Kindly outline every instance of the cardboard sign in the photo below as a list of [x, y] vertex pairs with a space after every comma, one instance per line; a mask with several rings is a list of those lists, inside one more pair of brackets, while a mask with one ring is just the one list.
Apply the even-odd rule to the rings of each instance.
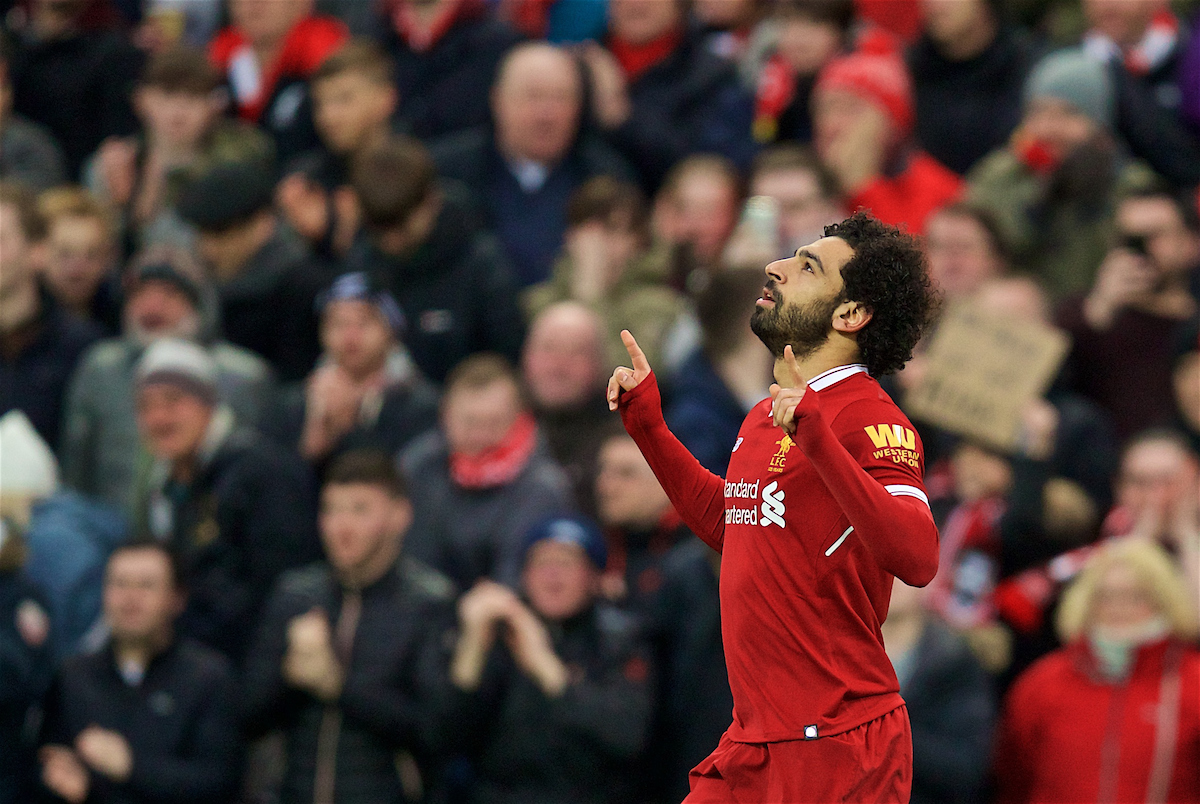
[[1044, 393], [1069, 350], [1069, 335], [1048, 325], [985, 312], [965, 303], [948, 308], [929, 344], [925, 377], [905, 396], [905, 409], [911, 416], [1004, 451], [1016, 452], [1021, 438], [1021, 413], [1024, 406]]

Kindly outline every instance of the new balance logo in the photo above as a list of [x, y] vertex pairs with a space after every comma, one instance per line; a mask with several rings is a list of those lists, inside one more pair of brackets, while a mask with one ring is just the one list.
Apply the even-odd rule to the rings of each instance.
[[784, 503], [785, 492], [778, 488], [778, 483], [773, 481], [762, 489], [763, 501], [761, 505], [762, 525], [765, 527], [773, 523], [781, 528], [785, 527], [784, 515], [786, 510]]

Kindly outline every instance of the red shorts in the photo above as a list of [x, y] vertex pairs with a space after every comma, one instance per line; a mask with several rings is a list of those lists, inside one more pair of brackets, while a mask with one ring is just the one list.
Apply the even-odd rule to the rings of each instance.
[[815, 739], [764, 743], [738, 743], [723, 735], [716, 750], [689, 773], [690, 792], [684, 804], [831, 804], [835, 802], [906, 804], [910, 799], [913, 763], [911, 729], [906, 707], [901, 706], [885, 715], [844, 733]]

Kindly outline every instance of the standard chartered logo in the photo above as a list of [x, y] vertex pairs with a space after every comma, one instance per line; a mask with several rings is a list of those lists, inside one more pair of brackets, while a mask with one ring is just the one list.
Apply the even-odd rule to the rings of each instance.
[[763, 501], [761, 505], [762, 524], [765, 528], [769, 524], [774, 524], [782, 528], [786, 526], [783, 517], [786, 509], [784, 503], [785, 493], [782, 489], [778, 489], [778, 483], [774, 481], [762, 488], [762, 495]]

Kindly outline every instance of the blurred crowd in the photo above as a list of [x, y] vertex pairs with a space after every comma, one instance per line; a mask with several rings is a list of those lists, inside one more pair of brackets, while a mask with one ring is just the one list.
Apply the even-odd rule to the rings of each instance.
[[[731, 720], [717, 596], [721, 559], [688, 533], [639, 451], [607, 408], [602, 389], [631, 329], [657, 371], [671, 428], [707, 469], [722, 474], [745, 413], [768, 392], [773, 360], [747, 326], [768, 263], [820, 237], [825, 226], [860, 208], [920, 236], [945, 310], [966, 303], [1015, 327], [1056, 327], [1070, 337], [1067, 356], [1042, 394], [1023, 405], [1015, 447], [985, 442], [916, 418], [942, 547], [939, 576], [923, 591], [897, 584], [883, 636], [913, 722], [915, 802], [1200, 801], [1200, 14], [1195, 3], [1160, 0], [0, 0], [0, 802], [579, 802], [657, 804], [683, 798], [689, 769], [712, 749]], [[902, 407], [932, 368], [924, 343], [904, 372], [881, 380]]]

